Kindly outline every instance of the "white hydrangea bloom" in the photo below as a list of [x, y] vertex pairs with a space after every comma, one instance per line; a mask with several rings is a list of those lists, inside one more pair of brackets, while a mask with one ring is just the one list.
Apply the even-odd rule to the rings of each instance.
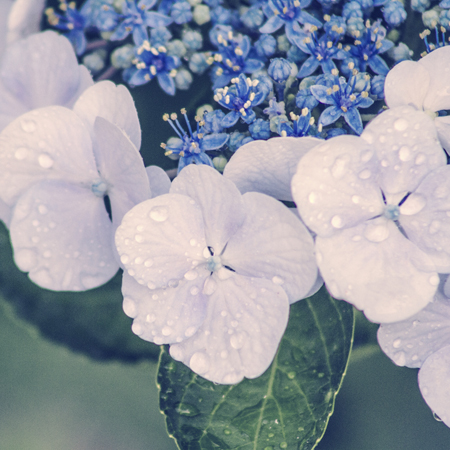
[[[90, 87], [74, 106], [74, 111], [60, 106], [52, 106], [33, 110], [20, 116], [8, 125], [0, 135], [0, 197], [13, 211], [10, 230], [15, 262], [21, 270], [28, 272], [30, 279], [40, 286], [54, 290], [84, 290], [102, 285], [114, 275], [119, 267], [113, 240], [114, 233], [124, 214], [133, 206], [150, 197], [150, 189], [146, 171], [137, 148], [140, 143], [140, 128], [133, 100], [125, 87], [105, 81]], [[112, 222], [104, 203], [105, 195], [110, 199]]]
[[388, 106], [392, 108], [404, 105], [409, 105], [433, 118], [441, 144], [446, 150], [450, 152], [450, 115], [437, 117], [437, 111], [450, 110], [450, 46], [444, 46], [433, 51], [418, 61], [402, 61], [389, 71], [385, 83], [385, 100]]
[[347, 135], [333, 138], [313, 148], [301, 159], [292, 183], [293, 196], [303, 220], [316, 234], [317, 263], [328, 288], [334, 297], [346, 300], [365, 312], [369, 319], [376, 322], [393, 322], [404, 319], [418, 312], [432, 300], [439, 282], [437, 271], [450, 272], [450, 223], [448, 215], [450, 204], [441, 193], [450, 188], [448, 181], [440, 183], [450, 176], [445, 154], [438, 141], [432, 119], [411, 107], [393, 108], [381, 114], [367, 126], [361, 137]]
[[127, 315], [134, 318], [133, 331], [142, 338], [160, 344], [171, 344], [170, 354], [210, 381], [226, 384], [238, 383], [244, 377], [256, 378], [270, 366], [287, 323], [290, 303], [304, 297], [312, 287], [317, 277], [317, 269], [314, 259], [312, 238], [298, 218], [279, 202], [266, 195], [253, 192], [241, 195], [235, 185], [210, 167], [191, 165], [184, 168], [173, 182], [169, 193], [141, 203], [127, 213], [116, 233], [116, 245], [125, 269], [123, 281], [124, 309]]
[[450, 300], [438, 291], [433, 301], [421, 311], [407, 320], [390, 324], [382, 324], [378, 331], [378, 340], [382, 349], [397, 365], [420, 369], [418, 379], [421, 392], [425, 400], [430, 407], [446, 425], [450, 427]]

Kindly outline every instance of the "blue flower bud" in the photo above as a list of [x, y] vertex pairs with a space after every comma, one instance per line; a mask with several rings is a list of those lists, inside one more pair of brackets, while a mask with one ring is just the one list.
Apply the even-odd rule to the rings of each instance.
[[176, 24], [182, 24], [191, 21], [192, 17], [191, 6], [187, 1], [180, 1], [173, 4], [171, 10], [171, 16]]
[[361, 8], [361, 9], [366, 10], [370, 8], [373, 8], [374, 4], [373, 5], [373, 0], [355, 0], [360, 4]]
[[405, 60], [410, 60], [413, 53], [405, 43], [401, 42], [398, 44], [399, 45], [392, 48], [388, 51], [389, 56], [396, 62], [399, 62]]
[[383, 15], [386, 21], [390, 26], [395, 27], [399, 25], [406, 20], [407, 15], [405, 10], [402, 4], [397, 0], [393, 0], [387, 3], [383, 9]]
[[361, 18], [363, 17], [363, 13], [361, 7], [361, 5], [356, 1], [350, 1], [352, 2], [345, 3], [345, 4], [342, 10], [342, 17], [344, 17], [347, 21], [351, 18]]
[[239, 131], [235, 131], [231, 134], [228, 145], [230, 150], [230, 151], [234, 152], [240, 147], [246, 143], [247, 143], [253, 140], [251, 137], [246, 134], [238, 132]]
[[439, 12], [433, 9], [432, 9], [422, 13], [422, 20], [424, 24], [425, 27], [430, 28], [434, 28], [439, 22]]
[[263, 34], [255, 43], [255, 48], [258, 56], [263, 57], [269, 57], [273, 55], [276, 51], [277, 43], [275, 39], [272, 35], [267, 34]]
[[172, 35], [169, 30], [165, 27], [156, 27], [158, 28], [153, 28], [150, 33], [150, 37], [152, 45], [155, 46], [161, 46], [159, 45], [165, 46], [167, 43], [172, 37]]
[[251, 135], [253, 139], [258, 140], [265, 140], [270, 138], [271, 131], [270, 130], [270, 124], [268, 121], [261, 119], [257, 119], [249, 126], [249, 130]]
[[167, 53], [174, 56], [181, 58], [186, 55], [187, 50], [184, 44], [181, 40], [176, 39], [171, 41], [167, 43]]
[[439, 17], [439, 21], [440, 25], [441, 25], [448, 30], [449, 28], [450, 30], [450, 10], [442, 10], [440, 13]]
[[101, 49], [84, 56], [82, 62], [94, 75], [104, 69], [105, 65], [105, 60], [107, 55], [105, 49]]
[[134, 45], [128, 44], [114, 50], [111, 55], [111, 63], [115, 68], [120, 69], [126, 69], [130, 67], [135, 56], [134, 49]]
[[241, 16], [241, 20], [248, 28], [252, 29], [259, 28], [262, 24], [264, 20], [264, 15], [259, 5], [256, 5], [251, 7]]
[[290, 61], [297, 63], [301, 63], [306, 60], [306, 59], [308, 55], [301, 50], [300, 48], [295, 45], [292, 45], [287, 53], [287, 56]]
[[208, 133], [222, 133], [223, 129], [221, 122], [225, 114], [222, 110], [214, 110], [203, 115], [204, 127], [203, 125], [204, 130]]
[[430, 6], [430, 0], [411, 0], [411, 8], [415, 11], [421, 12], [422, 13], [426, 11]]
[[194, 73], [198, 74], [202, 74], [209, 66], [206, 61], [206, 59], [205, 54], [201, 53], [194, 53], [191, 57], [189, 61], [189, 69]]
[[175, 82], [176, 88], [180, 89], [181, 90], [188, 90], [193, 82], [193, 78], [191, 73], [187, 70], [183, 68], [182, 68], [177, 71], [177, 73], [175, 77]]
[[271, 60], [268, 70], [269, 76], [275, 81], [279, 83], [283, 83], [284, 84], [289, 77], [291, 73], [292, 68], [290, 63], [286, 59], [280, 58], [276, 58]]
[[381, 75], [376, 75], [376, 76], [372, 78], [371, 83], [370, 96], [375, 100], [380, 100], [384, 99], [384, 92], [385, 76]]
[[203, 43], [203, 38], [201, 34], [197, 31], [192, 30], [188, 30], [183, 32], [182, 40], [185, 46], [190, 50], [198, 50], [202, 47]]
[[361, 35], [363, 33], [365, 29], [365, 25], [364, 20], [362, 17], [352, 17], [348, 19], [347, 24], [347, 33], [353, 36], [357, 30]]

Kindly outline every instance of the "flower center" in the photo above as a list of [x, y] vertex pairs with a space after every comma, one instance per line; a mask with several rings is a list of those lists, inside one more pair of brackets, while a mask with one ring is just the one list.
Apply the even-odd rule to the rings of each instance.
[[215, 272], [222, 268], [222, 262], [220, 256], [214, 255], [207, 259], [207, 264], [208, 270], [212, 271], [210, 272]]
[[391, 204], [385, 206], [384, 213], [383, 213], [386, 218], [394, 221], [397, 220], [400, 214], [399, 207], [396, 205], [389, 205]]
[[108, 189], [108, 188], [107, 184], [101, 179], [99, 179], [93, 183], [91, 187], [92, 192], [98, 197], [104, 197]]

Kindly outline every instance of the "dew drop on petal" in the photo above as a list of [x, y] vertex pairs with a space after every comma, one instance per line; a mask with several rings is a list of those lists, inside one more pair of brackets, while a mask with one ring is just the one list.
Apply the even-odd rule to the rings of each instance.
[[416, 156], [415, 163], [416, 165], [420, 165], [423, 164], [426, 160], [426, 156], [424, 154], [420, 153]]
[[163, 222], [167, 220], [168, 216], [168, 211], [167, 207], [163, 206], [156, 206], [151, 209], [149, 213], [149, 217], [153, 220], [157, 222]]
[[207, 278], [204, 285], [203, 292], [206, 295], [211, 295], [216, 291], [217, 287], [217, 283], [210, 277], [208, 278]]
[[171, 328], [167, 326], [166, 326], [162, 328], [161, 332], [163, 336], [168, 336], [173, 332], [172, 328]]
[[394, 348], [400, 348], [402, 342], [401, 339], [398, 339], [394, 340], [392, 345], [393, 345]]
[[21, 126], [22, 130], [28, 133], [31, 133], [35, 131], [36, 129], [36, 123], [32, 120], [22, 120], [21, 122]]
[[190, 337], [194, 335], [196, 331], [196, 328], [194, 327], [190, 327], [186, 329], [184, 334], [185, 334], [186, 337]]
[[28, 149], [24, 147], [20, 147], [15, 151], [14, 155], [17, 160], [22, 160], [26, 158], [28, 154]]
[[197, 243], [196, 239], [191, 238], [189, 242], [192, 247], [193, 245], [193, 247], [197, 245]]
[[383, 242], [385, 240], [389, 237], [389, 230], [386, 225], [379, 225], [368, 223], [364, 231], [364, 235], [366, 238], [368, 240], [375, 243]]
[[39, 164], [42, 168], [47, 169], [53, 167], [54, 161], [48, 154], [44, 153], [40, 155], [39, 154], [38, 161]]
[[22, 271], [28, 272], [34, 268], [37, 264], [37, 255], [35, 251], [30, 249], [22, 249], [14, 253], [14, 258], [17, 265]]
[[399, 159], [404, 162], [405, 162], [409, 161], [412, 157], [411, 151], [410, 151], [409, 147], [405, 146], [402, 146], [399, 151]]
[[419, 194], [413, 193], [408, 198], [403, 205], [400, 206], [400, 213], [406, 215], [413, 215], [418, 213], [426, 206], [426, 201], [425, 197]]
[[400, 366], [404, 366], [406, 363], [406, 357], [404, 352], [397, 352], [393, 357], [393, 359], [396, 365]]
[[120, 258], [120, 259], [123, 264], [127, 264], [129, 261], [129, 256], [127, 254], [123, 254]]
[[190, 294], [193, 295], [197, 295], [199, 292], [199, 288], [195, 286], [194, 286], [190, 288]]
[[148, 259], [144, 262], [144, 266], [146, 267], [150, 267], [153, 266], [154, 262], [152, 259]]
[[346, 171], [346, 166], [348, 162], [349, 158], [347, 155], [344, 155], [337, 157], [332, 167], [331, 168], [331, 173], [334, 178], [339, 179], [343, 177], [345, 175]]
[[440, 281], [439, 276], [437, 275], [432, 275], [429, 279], [430, 284], [434, 286], [435, 286], [439, 285]]
[[334, 215], [331, 220], [331, 224], [333, 227], [338, 229], [343, 227], [344, 224], [341, 217], [338, 215]]
[[311, 192], [308, 197], [309, 202], [312, 204], [314, 204], [317, 200], [317, 195], [313, 192]]
[[365, 169], [359, 173], [359, 178], [362, 179], [366, 179], [370, 178], [371, 174], [370, 170], [366, 169]]
[[228, 356], [228, 352], [225, 350], [223, 350], [220, 354], [220, 355], [222, 359], [226, 359]]
[[246, 333], [244, 332], [240, 332], [233, 334], [230, 338], [230, 342], [231, 346], [235, 349], [240, 349], [244, 346], [246, 339]]
[[205, 353], [201, 352], [197, 352], [192, 355], [192, 356], [189, 362], [189, 365], [191, 369], [195, 372], [199, 374], [203, 374], [207, 372], [209, 369], [210, 365], [209, 358]]
[[403, 131], [408, 128], [409, 124], [407, 120], [403, 118], [398, 118], [394, 123], [394, 128], [398, 131]]
[[132, 318], [136, 317], [136, 315], [137, 311], [135, 302], [130, 298], [129, 297], [125, 297], [123, 301], [123, 310], [127, 316]]
[[134, 261], [135, 264], [139, 265], [143, 263], [143, 258], [141, 257], [136, 257]]
[[354, 204], [359, 204], [361, 200], [361, 197], [357, 196], [358, 195], [353, 195], [351, 199]]
[[139, 243], [142, 243], [144, 240], [143, 236], [139, 234], [136, 234], [135, 237], [135, 241]]
[[190, 270], [184, 274], [184, 278], [189, 281], [195, 280], [198, 276], [198, 272], [195, 270]]
[[146, 317], [146, 322], [151, 323], [155, 322], [156, 320], [156, 315], [154, 314], [148, 314]]
[[437, 220], [433, 220], [430, 225], [428, 230], [430, 234], [434, 234], [438, 232], [440, 230], [441, 226], [441, 222]]
[[38, 212], [43, 215], [47, 214], [48, 210], [48, 209], [45, 205], [41, 204], [38, 207]]
[[443, 198], [448, 196], [448, 190], [446, 186], [442, 185], [440, 185], [435, 189], [434, 193], [433, 193], [436, 198]]
[[277, 276], [274, 276], [272, 279], [272, 281], [274, 284], [281, 285], [284, 283], [284, 280], [281, 278]]

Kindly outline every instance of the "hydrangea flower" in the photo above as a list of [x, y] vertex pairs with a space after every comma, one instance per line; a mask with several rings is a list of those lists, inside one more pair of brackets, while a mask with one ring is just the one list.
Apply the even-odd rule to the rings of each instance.
[[433, 301], [417, 314], [406, 320], [390, 324], [382, 324], [378, 331], [378, 341], [382, 349], [397, 365], [415, 368], [420, 368], [418, 376], [419, 385], [422, 395], [429, 406], [434, 412], [446, 425], [450, 427], [450, 393], [449, 389], [450, 379], [450, 306], [449, 299], [442, 292], [438, 291]]
[[0, 131], [15, 118], [24, 113], [33, 109], [51, 105], [59, 105], [71, 108], [82, 92], [94, 83], [86, 67], [79, 65], [73, 49], [69, 41], [65, 38], [52, 31], [46, 31], [15, 42], [9, 45], [0, 62]]
[[301, 216], [309, 228], [317, 234], [316, 241], [317, 260], [321, 273], [330, 292], [336, 298], [346, 300], [365, 312], [369, 320], [387, 323], [406, 319], [421, 310], [433, 299], [439, 280], [436, 271], [450, 271], [450, 238], [444, 221], [440, 230], [440, 220], [445, 214], [445, 200], [439, 198], [439, 183], [447, 175], [446, 156], [439, 144], [431, 119], [409, 107], [399, 107], [382, 113], [367, 126], [360, 138], [353, 136], [338, 136], [327, 141], [308, 152], [300, 161], [292, 183], [293, 196]]
[[450, 83], [449, 79], [450, 69], [450, 46], [437, 48], [417, 62], [409, 61], [403, 61], [398, 64], [388, 73], [385, 83], [385, 100], [387, 105], [392, 108], [402, 105], [410, 105], [434, 119], [434, 123], [441, 143], [446, 150], [450, 152], [450, 115], [439, 116], [438, 111], [450, 109]]
[[125, 313], [134, 318], [132, 330], [142, 338], [160, 344], [171, 344], [170, 353], [174, 359], [181, 361], [201, 376], [214, 382], [226, 384], [238, 383], [243, 377], [256, 378], [269, 368], [287, 323], [290, 304], [307, 295], [316, 278], [317, 270], [314, 262], [312, 238], [297, 217], [279, 202], [258, 192], [241, 195], [233, 183], [208, 166], [189, 165], [173, 182], [169, 193], [139, 204], [126, 214], [116, 234], [116, 245], [125, 268], [122, 288]]
[[[124, 214], [133, 206], [151, 196], [147, 174], [137, 148], [140, 144], [140, 128], [132, 98], [126, 88], [104, 81], [87, 89], [74, 106], [74, 111], [60, 106], [52, 106], [31, 111], [22, 115], [7, 126], [0, 135], [0, 198], [13, 209], [10, 230], [15, 262], [22, 271], [29, 272], [30, 279], [40, 286], [52, 290], [83, 290], [93, 288], [105, 283], [115, 274], [119, 266], [115, 256], [113, 235]], [[105, 205], [105, 196], [109, 198], [111, 218]]]

